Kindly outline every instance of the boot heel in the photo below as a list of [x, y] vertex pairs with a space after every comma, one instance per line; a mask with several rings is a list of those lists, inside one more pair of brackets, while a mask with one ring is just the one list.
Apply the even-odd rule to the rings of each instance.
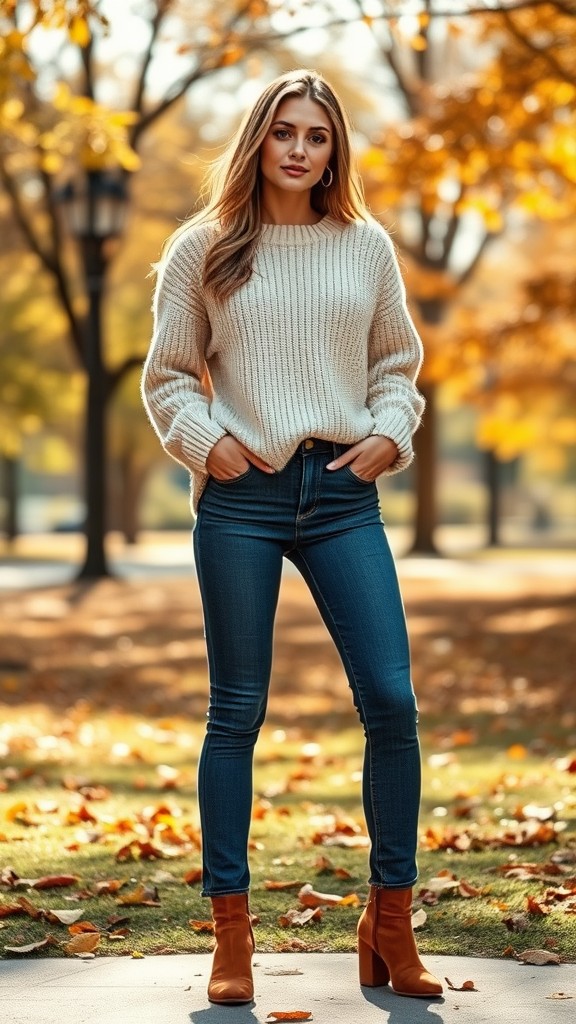
[[387, 985], [390, 979], [390, 975], [386, 964], [370, 945], [359, 938], [358, 943], [360, 984], [369, 987], [375, 987]]

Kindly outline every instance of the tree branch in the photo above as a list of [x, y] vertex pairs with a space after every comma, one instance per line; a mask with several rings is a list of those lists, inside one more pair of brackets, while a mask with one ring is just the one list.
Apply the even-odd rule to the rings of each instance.
[[132, 110], [138, 114], [142, 114], [143, 102], [144, 95], [148, 70], [151, 62], [155, 45], [161, 25], [167, 12], [171, 4], [172, 0], [158, 0], [157, 5], [156, 13], [151, 23], [151, 33], [147, 48], [144, 54], [136, 87], [135, 95]]
[[561, 64], [557, 59], [547, 48], [538, 46], [521, 31], [510, 13], [507, 12], [503, 14], [504, 22], [512, 35], [527, 49], [534, 54], [542, 58], [549, 66], [562, 80], [576, 86], [576, 76], [572, 74], [566, 69]]
[[68, 321], [73, 346], [81, 364], [83, 360], [83, 335], [81, 322], [74, 310], [67, 278], [61, 258], [63, 243], [60, 221], [58, 216], [53, 188], [52, 180], [46, 172], [40, 169], [40, 173], [44, 186], [45, 205], [51, 223], [53, 244], [53, 252], [51, 270], [62, 306]]
[[0, 179], [11, 201], [15, 219], [32, 252], [36, 254], [44, 266], [50, 273], [54, 273], [54, 264], [52, 255], [45, 250], [40, 243], [34, 231], [31, 221], [27, 215], [15, 182], [7, 169], [3, 158], [0, 154]]

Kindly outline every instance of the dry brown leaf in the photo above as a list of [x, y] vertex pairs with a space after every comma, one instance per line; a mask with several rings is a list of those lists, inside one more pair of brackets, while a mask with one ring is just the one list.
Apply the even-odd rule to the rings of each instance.
[[265, 890], [287, 890], [297, 888], [301, 888], [303, 885], [302, 881], [284, 881], [270, 880], [266, 879], [264, 883]]
[[312, 1011], [305, 1011], [296, 1010], [292, 1011], [269, 1011], [266, 1020], [266, 1024], [273, 1024], [273, 1022], [282, 1020], [291, 1021], [303, 1021], [312, 1019]]
[[574, 997], [573, 995], [562, 992], [558, 992], [546, 997], [548, 999], [560, 1000], [573, 999]]
[[427, 919], [427, 915], [424, 909], [421, 908], [413, 914], [411, 919], [412, 927], [414, 930], [423, 926]]
[[311, 922], [321, 920], [322, 912], [320, 908], [309, 907], [301, 911], [294, 909], [289, 910], [284, 914], [279, 916], [278, 920], [282, 927], [302, 926]]
[[524, 963], [532, 965], [541, 966], [551, 964], [560, 965], [560, 956], [553, 952], [540, 949], [528, 949], [516, 955], [517, 959]]
[[193, 930], [198, 933], [214, 933], [214, 922], [210, 920], [198, 920], [190, 919], [188, 923]]
[[445, 980], [449, 988], [454, 991], [479, 991], [475, 986], [474, 982], [470, 980], [465, 981], [461, 986], [456, 986], [445, 976]]
[[529, 918], [526, 914], [518, 912], [511, 915], [507, 918], [502, 919], [507, 929], [514, 932], [521, 932], [529, 928], [530, 924]]
[[112, 879], [102, 880], [94, 883], [94, 888], [97, 895], [115, 894], [117, 892], [126, 884], [126, 880]]
[[17, 953], [26, 953], [33, 952], [44, 947], [57, 944], [57, 941], [50, 934], [43, 939], [26, 945], [18, 946], [4, 946], [5, 951]]
[[200, 883], [202, 879], [202, 868], [194, 868], [187, 872], [184, 876], [184, 882], [189, 885], [194, 885]]
[[301, 904], [306, 907], [319, 907], [323, 905], [331, 906], [335, 906], [341, 903], [343, 897], [333, 894], [328, 894], [315, 891], [310, 883], [305, 883], [298, 894], [298, 899]]
[[74, 935], [68, 942], [63, 945], [64, 950], [71, 954], [86, 953], [90, 953], [98, 946], [100, 939], [100, 932], [84, 932], [79, 934]]
[[79, 921], [79, 922], [70, 924], [68, 929], [71, 935], [89, 933], [97, 933], [101, 930], [91, 922], [87, 921]]
[[143, 883], [139, 883], [135, 890], [117, 898], [116, 903], [122, 905], [132, 905], [161, 906], [157, 887], [153, 886], [148, 886]]
[[66, 875], [59, 875], [55, 876], [45, 876], [35, 880], [31, 887], [38, 890], [41, 890], [58, 887], [64, 887], [76, 884], [79, 881], [78, 876]]
[[528, 912], [537, 915], [546, 915], [550, 913], [550, 908], [544, 904], [535, 897], [529, 895], [526, 899], [526, 903]]
[[12, 904], [6, 904], [0, 906], [0, 918], [2, 918], [22, 913], [26, 913], [24, 907], [18, 903]]
[[45, 911], [45, 919], [52, 923], [59, 923], [67, 925], [72, 925], [81, 917], [83, 912], [82, 909], [78, 910], [71, 910], [65, 909], [61, 910], [55, 909], [49, 909]]
[[459, 894], [463, 897], [468, 898], [474, 897], [482, 894], [482, 890], [473, 886], [465, 880], [461, 879], [459, 883], [458, 890]]
[[44, 911], [40, 908], [36, 907], [26, 896], [19, 896], [16, 901], [29, 916], [35, 919], [44, 916]]

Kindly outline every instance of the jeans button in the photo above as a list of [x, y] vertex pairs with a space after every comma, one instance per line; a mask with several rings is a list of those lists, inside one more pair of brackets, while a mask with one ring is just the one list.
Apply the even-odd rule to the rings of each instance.
[[305, 440], [305, 447], [306, 449], [310, 449], [314, 447], [314, 441], [310, 438]]

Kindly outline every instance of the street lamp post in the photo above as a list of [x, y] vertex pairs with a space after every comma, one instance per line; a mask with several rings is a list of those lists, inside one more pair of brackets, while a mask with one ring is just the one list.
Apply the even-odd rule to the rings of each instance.
[[87, 395], [84, 438], [84, 489], [85, 511], [84, 528], [86, 543], [84, 563], [78, 575], [78, 579], [94, 579], [111, 575], [107, 563], [105, 547], [107, 500], [106, 490], [106, 408], [110, 384], [104, 360], [102, 337], [102, 297], [107, 264], [106, 243], [122, 231], [126, 207], [126, 192], [122, 178], [106, 172], [88, 171], [82, 183], [70, 182], [61, 190], [60, 199], [70, 233], [77, 239], [82, 259], [88, 298], [88, 308], [83, 327], [84, 364], [87, 375]]

